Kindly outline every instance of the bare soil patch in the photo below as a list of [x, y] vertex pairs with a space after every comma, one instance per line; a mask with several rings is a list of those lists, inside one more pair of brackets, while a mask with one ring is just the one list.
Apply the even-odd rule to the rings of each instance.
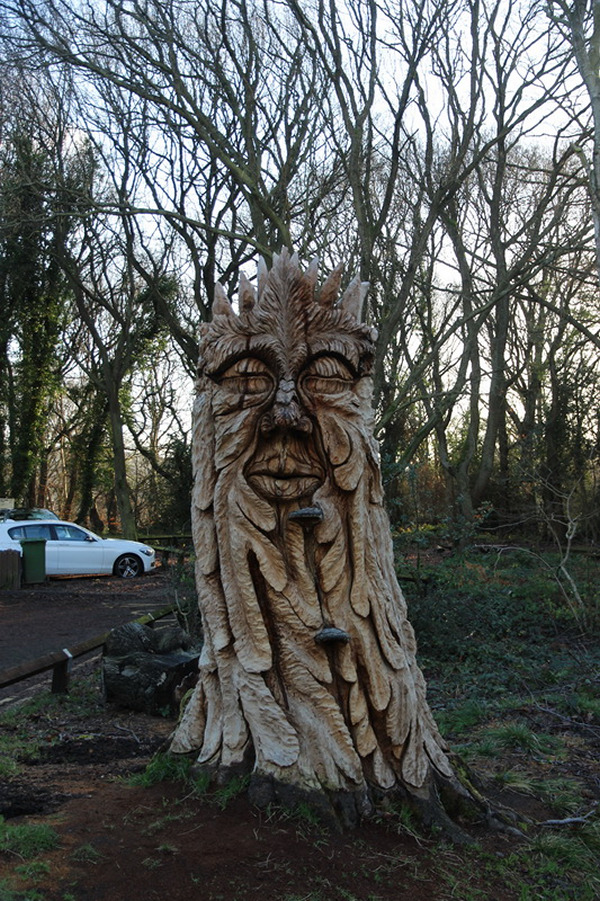
[[[456, 849], [411, 835], [400, 827], [396, 817], [382, 815], [355, 832], [341, 835], [323, 830], [301, 811], [293, 816], [278, 809], [267, 814], [249, 806], [243, 793], [227, 802], [219, 795], [197, 796], [187, 782], [167, 781], [145, 788], [128, 785], [123, 778], [143, 770], [154, 752], [164, 745], [174, 723], [114, 709], [80, 719], [56, 715], [56, 737], [28, 767], [25, 773], [4, 783], [0, 796], [11, 803], [14, 822], [48, 823], [61, 835], [59, 848], [42, 856], [50, 865], [47, 873], [28, 884], [46, 901], [140, 901], [148, 899], [244, 901], [251, 899], [365, 899], [430, 901], [452, 896], [443, 884], [444, 865], [455, 866]], [[468, 878], [473, 887], [500, 901], [515, 897], [498, 879], [496, 884], [476, 871]], [[493, 854], [508, 854], [515, 839], [474, 829]], [[14, 870], [15, 860], [0, 854], [0, 881]]]

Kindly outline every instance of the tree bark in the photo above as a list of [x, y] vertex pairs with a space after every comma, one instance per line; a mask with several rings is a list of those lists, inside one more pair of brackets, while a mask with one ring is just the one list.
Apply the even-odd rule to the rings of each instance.
[[303, 274], [296, 259], [283, 252], [269, 274], [260, 271], [258, 300], [244, 278], [240, 287], [240, 316], [236, 314], [218, 285], [212, 323], [204, 326], [194, 425], [195, 482], [192, 513], [197, 560], [196, 575], [205, 642], [201, 656], [199, 682], [175, 734], [171, 751], [196, 754], [198, 764], [221, 781], [241, 772], [251, 775], [251, 796], [259, 804], [307, 799], [347, 824], [358, 822], [387, 793], [400, 793], [428, 820], [444, 818], [438, 787], [457, 797], [468, 797], [455, 776], [427, 703], [425, 682], [416, 662], [415, 640], [395, 573], [389, 524], [384, 511], [377, 448], [372, 437], [371, 372], [374, 348], [371, 330], [359, 322], [363, 286], [355, 281], [336, 305], [339, 270], [315, 293], [316, 268]]
[[131, 502], [130, 490], [127, 475], [127, 468], [123, 429], [123, 420], [118, 393], [118, 385], [107, 378], [105, 383], [107, 392], [108, 409], [112, 438], [112, 446], [114, 466], [114, 486], [122, 533], [125, 538], [136, 539], [137, 535], [135, 516]]

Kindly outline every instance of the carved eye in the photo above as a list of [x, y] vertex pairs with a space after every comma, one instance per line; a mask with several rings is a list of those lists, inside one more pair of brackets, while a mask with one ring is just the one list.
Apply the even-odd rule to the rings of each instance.
[[302, 376], [302, 387], [308, 394], [333, 395], [340, 395], [352, 389], [355, 379], [350, 370], [338, 357], [323, 356], [310, 362]]
[[269, 394], [274, 387], [274, 378], [266, 364], [255, 358], [244, 358], [234, 363], [216, 378], [219, 384], [232, 394], [256, 396], [257, 401]]

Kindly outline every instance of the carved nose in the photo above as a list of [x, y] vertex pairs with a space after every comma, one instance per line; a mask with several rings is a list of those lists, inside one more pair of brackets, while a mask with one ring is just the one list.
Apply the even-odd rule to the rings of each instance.
[[312, 425], [310, 420], [303, 412], [299, 402], [294, 381], [290, 379], [283, 379], [279, 382], [272, 409], [263, 416], [261, 423], [261, 432], [266, 433], [277, 429], [290, 430], [308, 434], [312, 431]]

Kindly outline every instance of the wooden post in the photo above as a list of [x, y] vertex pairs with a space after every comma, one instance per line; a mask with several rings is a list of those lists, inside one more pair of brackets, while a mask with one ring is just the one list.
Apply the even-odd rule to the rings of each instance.
[[18, 551], [10, 549], [4, 549], [0, 551], [0, 589], [17, 589], [21, 587], [21, 555]]
[[68, 693], [73, 656], [69, 650], [65, 648], [61, 651], [65, 655], [63, 660], [56, 663], [53, 667], [53, 671], [51, 689], [52, 693]]

